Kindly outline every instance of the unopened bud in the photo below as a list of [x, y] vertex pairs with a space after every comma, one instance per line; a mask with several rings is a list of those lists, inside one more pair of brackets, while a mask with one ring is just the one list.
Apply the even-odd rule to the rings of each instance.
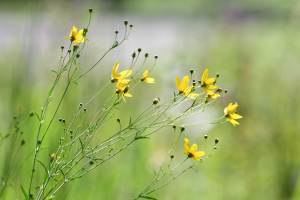
[[219, 143], [219, 139], [217, 137], [215, 140], [215, 145]]
[[184, 127], [181, 127], [180, 131], [182, 132], [186, 129]]
[[159, 103], [160, 102], [160, 98], [158, 97], [157, 97], [153, 99], [153, 104], [155, 105]]
[[136, 53], [134, 51], [132, 54], [132, 58], [135, 58], [136, 57]]

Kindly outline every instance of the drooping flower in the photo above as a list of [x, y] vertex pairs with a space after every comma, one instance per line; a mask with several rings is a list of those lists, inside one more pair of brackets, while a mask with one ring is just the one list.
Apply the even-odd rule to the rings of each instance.
[[226, 118], [228, 122], [229, 122], [234, 126], [239, 125], [239, 121], [238, 123], [237, 119], [241, 119], [242, 117], [242, 116], [236, 113], [237, 107], [238, 109], [238, 104], [236, 103], [230, 103], [226, 106], [228, 107], [225, 107], [224, 112]]
[[69, 37], [70, 41], [75, 44], [79, 44], [84, 42], [85, 41], [84, 30], [82, 29], [79, 30], [79, 32], [76, 26], [72, 26]]
[[205, 154], [205, 152], [203, 151], [198, 151], [198, 145], [196, 144], [192, 144], [192, 146], [190, 146], [190, 142], [188, 138], [185, 138], [184, 141], [184, 154], [185, 154], [189, 157], [187, 158], [192, 158], [194, 160], [200, 160]]
[[151, 84], [155, 83], [155, 79], [151, 77], [150, 78], [149, 71], [150, 70], [145, 70], [142, 75], [141, 79], [139, 79], [143, 82]]
[[125, 81], [118, 81], [116, 85], [116, 93], [120, 95], [122, 96], [120, 97], [122, 97], [125, 102], [126, 100], [126, 98], [132, 97], [132, 94], [129, 93], [129, 86], [127, 82]]
[[190, 79], [188, 75], [186, 75], [186, 77], [185, 75], [181, 81], [177, 75], [176, 80], [176, 87], [178, 91], [179, 94], [182, 95], [183, 95], [192, 99], [196, 99], [199, 95], [200, 94], [194, 93], [192, 92], [193, 86], [189, 85], [189, 83]]
[[207, 68], [203, 71], [202, 76], [200, 82], [200, 84], [203, 89], [206, 93], [216, 90], [218, 87], [214, 84], [216, 83], [216, 79], [215, 77], [213, 78], [214, 77], [209, 77], [208, 73], [208, 69]]
[[121, 71], [122, 72], [118, 72], [119, 64], [120, 63], [115, 63], [113, 66], [111, 76], [111, 81], [114, 82], [119, 81], [117, 82], [122, 81], [124, 85], [125, 84], [128, 84], [130, 80], [126, 78], [128, 78], [132, 73], [132, 70], [129, 69]]

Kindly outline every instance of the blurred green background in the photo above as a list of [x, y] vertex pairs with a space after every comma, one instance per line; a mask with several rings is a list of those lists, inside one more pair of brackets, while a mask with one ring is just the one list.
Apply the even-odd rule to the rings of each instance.
[[[221, 73], [219, 84], [229, 89], [229, 94], [218, 102], [212, 112], [220, 113], [228, 101], [237, 101], [240, 105], [240, 113], [244, 116], [239, 127], [234, 128], [227, 124], [205, 127], [187, 128], [186, 132], [199, 141], [207, 133], [212, 140], [216, 137], [220, 138], [220, 145], [215, 153], [201, 165], [197, 171], [190, 172], [154, 195], [161, 199], [300, 199], [300, 91], [299, 87], [300, 75], [300, 14], [300, 2], [296, 0], [270, 0], [266, 1], [252, 0], [239, 1], [235, 0], [220, 1], [214, 0], [192, 0], [178, 1], [141, 0], [63, 1], [55, 0], [51, 1], [0, 1], [0, 132], [3, 137], [14, 123], [13, 115], [20, 118], [30, 112], [39, 110], [53, 77], [50, 70], [56, 66], [59, 55], [59, 47], [68, 43], [64, 39], [73, 23], [81, 27], [88, 20], [87, 9], [92, 7], [95, 11], [89, 34], [89, 42], [81, 62], [88, 65], [96, 61], [99, 56], [111, 44], [114, 30], [121, 29], [123, 20], [128, 20], [135, 26], [129, 40], [105, 59], [101, 69], [96, 70], [84, 80], [82, 86], [73, 88], [59, 116], [67, 116], [98, 87], [107, 80], [113, 61], [119, 60], [125, 65], [130, 63], [130, 53], [139, 47], [153, 55], [159, 55], [155, 75], [163, 87], [150, 87], [150, 94], [144, 97], [146, 101], [174, 89], [174, 78], [176, 74], [184, 75], [190, 66], [209, 66], [212, 74]], [[141, 141], [87, 176], [73, 183], [59, 193], [58, 199], [130, 199], [140, 191], [151, 179], [153, 172], [162, 158], [168, 156], [168, 134], [159, 133], [150, 141]], [[0, 148], [0, 176], [4, 175], [10, 158], [16, 164], [11, 185], [6, 191], [5, 199], [20, 199], [21, 197], [14, 193], [14, 188], [19, 188], [17, 182], [28, 183], [29, 168], [23, 166], [32, 152], [36, 127], [35, 123], [25, 121], [21, 128], [24, 133], [20, 138], [2, 140]], [[129, 102], [130, 107], [125, 108], [123, 112], [130, 113], [136, 105], [140, 110], [145, 105]], [[20, 139], [25, 139], [26, 143], [23, 148], [19, 146]], [[11, 147], [16, 149], [16, 157], [10, 154]], [[53, 142], [59, 136], [52, 135]]]

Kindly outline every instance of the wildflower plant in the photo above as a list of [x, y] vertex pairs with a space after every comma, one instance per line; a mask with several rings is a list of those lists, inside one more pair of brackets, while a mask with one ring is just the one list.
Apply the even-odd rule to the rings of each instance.
[[[154, 199], [153, 193], [162, 188], [189, 170], [194, 168], [206, 158], [212, 150], [216, 148], [218, 142], [216, 138], [214, 145], [204, 148], [196, 141], [190, 142], [190, 138], [182, 121], [189, 116], [201, 112], [208, 106], [223, 96], [227, 92], [216, 85], [218, 75], [209, 78], [207, 67], [201, 74], [197, 75], [194, 69], [190, 69], [190, 75], [186, 75], [181, 78], [177, 75], [174, 79], [174, 90], [169, 92], [169, 97], [164, 99], [154, 96], [152, 101], [147, 102], [148, 106], [138, 114], [132, 113], [128, 119], [120, 118], [118, 111], [119, 107], [126, 104], [130, 101], [139, 101], [139, 96], [135, 94], [135, 87], [148, 87], [153, 84], [160, 84], [152, 75], [154, 64], [147, 63], [150, 58], [148, 53], [142, 54], [142, 49], [137, 49], [131, 56], [131, 63], [128, 67], [118, 62], [112, 63], [111, 74], [107, 74], [107, 83], [91, 95], [86, 102], [81, 103], [76, 107], [72, 117], [66, 120], [59, 115], [62, 105], [72, 88], [97, 67], [110, 52], [121, 45], [128, 39], [133, 27], [128, 21], [124, 22], [123, 36], [120, 37], [119, 31], [115, 31], [115, 37], [111, 45], [95, 63], [88, 67], [82, 67], [79, 63], [80, 57], [86, 46], [93, 10], [90, 8], [88, 24], [80, 30], [75, 25], [71, 29], [68, 38], [69, 43], [68, 48], [61, 47], [61, 55], [57, 69], [53, 70], [55, 77], [39, 114], [34, 112], [29, 115], [37, 119], [38, 125], [35, 135], [35, 147], [33, 148], [32, 161], [27, 183], [21, 183], [21, 190], [25, 199], [54, 199], [59, 191], [67, 185], [91, 172], [124, 151], [130, 146], [141, 140], [149, 139], [153, 135], [163, 131], [173, 131], [179, 134], [174, 135], [173, 152], [160, 168], [154, 175], [152, 180], [134, 199]], [[217, 123], [228, 121], [234, 126], [240, 124], [236, 121], [242, 117], [237, 112], [238, 103], [231, 103], [224, 109], [224, 116], [221, 112]], [[57, 142], [56, 147], [50, 152], [47, 160], [43, 159], [45, 142], [52, 131], [59, 131], [60, 138]], [[112, 130], [107, 134], [103, 134], [104, 128], [111, 120], [119, 124], [118, 130]], [[101, 109], [95, 100], [106, 90], [110, 90], [110, 95], [105, 95]], [[181, 112], [174, 115], [168, 115], [172, 110], [188, 104], [188, 106]], [[53, 93], [60, 93], [58, 103], [52, 102]], [[55, 123], [60, 123], [63, 128], [58, 130], [53, 128]], [[49, 111], [50, 104], [55, 104], [53, 113]], [[136, 63], [143, 58], [141, 67]], [[59, 90], [58, 84], [63, 85], [62, 91]], [[150, 67], [144, 68], [146, 62]], [[209, 136], [204, 136], [205, 141]], [[156, 64], [157, 57], [154, 58]]]

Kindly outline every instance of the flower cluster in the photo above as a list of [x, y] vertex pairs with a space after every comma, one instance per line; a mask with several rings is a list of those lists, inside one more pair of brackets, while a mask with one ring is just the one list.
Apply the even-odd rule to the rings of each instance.
[[[74, 112], [65, 116], [61, 111], [63, 103], [71, 91], [70, 90], [74, 83], [79, 84], [79, 80], [84, 77], [100, 63], [104, 57], [127, 40], [133, 26], [124, 20], [124, 37], [120, 39], [118, 35], [119, 31], [115, 31], [115, 38], [111, 45], [95, 63], [89, 67], [83, 68], [77, 61], [81, 59], [80, 54], [84, 48], [87, 40], [87, 34], [91, 18], [92, 9], [89, 9], [90, 17], [87, 26], [81, 30], [73, 26], [68, 37], [69, 46], [66, 52], [63, 47], [61, 56], [55, 71], [56, 77], [48, 91], [48, 95], [42, 107], [40, 114], [31, 114], [38, 119], [38, 126], [36, 134], [36, 141], [33, 153], [33, 159], [29, 179], [28, 190], [21, 189], [25, 199], [53, 199], [64, 185], [82, 177], [122, 152], [137, 141], [150, 138], [154, 134], [164, 130], [169, 132], [171, 126], [174, 133], [168, 142], [172, 143], [172, 153], [166, 167], [161, 167], [159, 172], [154, 176], [154, 180], [135, 198], [154, 199], [149, 195], [166, 185], [179, 176], [199, 163], [210, 154], [210, 150], [201, 145], [201, 150], [197, 149], [199, 142], [191, 143], [189, 137], [184, 131], [190, 127], [184, 123], [186, 118], [193, 114], [201, 112], [208, 106], [227, 92], [215, 84], [219, 76], [210, 77], [207, 68], [195, 79], [194, 70], [190, 70], [191, 75], [185, 75], [181, 78], [176, 75], [174, 90], [169, 96], [165, 98], [154, 96], [152, 101], [144, 100], [149, 105], [141, 110], [132, 108], [127, 115], [128, 119], [123, 120], [119, 105], [124, 103], [131, 98], [134, 102], [133, 94], [135, 87], [139, 84], [156, 84], [156, 79], [151, 76], [155, 64], [149, 65], [153, 67], [144, 69], [149, 54], [145, 53], [143, 65], [139, 66], [138, 58], [141, 52], [140, 48], [132, 54], [131, 64], [127, 67], [121, 69], [119, 62], [114, 62], [111, 72], [105, 76], [109, 80], [96, 91], [92, 91], [86, 102], [80, 103], [78, 107], [74, 108]], [[215, 124], [227, 121], [234, 126], [239, 125], [238, 120], [243, 117], [237, 113], [238, 103], [229, 103], [224, 110], [224, 115], [222, 114]], [[48, 160], [42, 157], [46, 139], [50, 132], [59, 133], [59, 139], [56, 147], [51, 148], [47, 155]], [[116, 116], [117, 127], [113, 128], [106, 128], [112, 126], [112, 119]], [[54, 94], [60, 94], [57, 102], [51, 100]], [[96, 99], [101, 96], [104, 100], [97, 103]], [[177, 113], [171, 113], [179, 107], [182, 108]], [[215, 138], [214, 149], [219, 140]], [[54, 108], [54, 112], [49, 112], [49, 107]], [[111, 95], [104, 94], [103, 91], [109, 91]], [[25, 140], [20, 143], [25, 146]], [[204, 140], [209, 140], [206, 135]], [[55, 126], [56, 121], [60, 124]], [[183, 142], [183, 153], [181, 151]], [[157, 56], [154, 57], [156, 63]], [[92, 113], [87, 116], [87, 112]], [[175, 155], [179, 152], [180, 156]]]
[[[177, 75], [176, 80], [176, 88], [178, 92], [178, 95], [182, 95], [189, 98], [193, 100], [196, 100], [202, 94], [196, 92], [196, 89], [200, 87], [202, 90], [204, 94], [206, 99], [205, 102], [207, 103], [210, 101], [218, 99], [221, 95], [223, 91], [220, 87], [216, 85], [217, 77], [218, 79], [219, 75], [217, 75], [214, 77], [209, 77], [208, 71], [207, 67], [203, 72], [200, 80], [198, 81], [199, 87], [198, 86], [194, 80], [192, 86], [190, 83], [190, 76], [186, 75], [182, 78], [182, 81]], [[235, 126], [240, 124], [236, 120], [242, 118], [242, 116], [236, 113], [236, 112], [238, 105], [237, 103], [231, 103], [225, 108], [224, 112], [226, 120]], [[224, 94], [228, 91], [224, 90]]]
[[[119, 72], [119, 63], [115, 63], [113, 66], [111, 74], [111, 82], [114, 83], [115, 83], [116, 94], [120, 95], [123, 99], [125, 101], [126, 101], [126, 97], [132, 97], [132, 94], [129, 93], [129, 85], [133, 77], [131, 77], [133, 72], [132, 69], [126, 69]], [[155, 79], [151, 77], [150, 78], [149, 70], [146, 69], [141, 76], [140, 80], [143, 82], [150, 84], [151, 84], [155, 83]]]

